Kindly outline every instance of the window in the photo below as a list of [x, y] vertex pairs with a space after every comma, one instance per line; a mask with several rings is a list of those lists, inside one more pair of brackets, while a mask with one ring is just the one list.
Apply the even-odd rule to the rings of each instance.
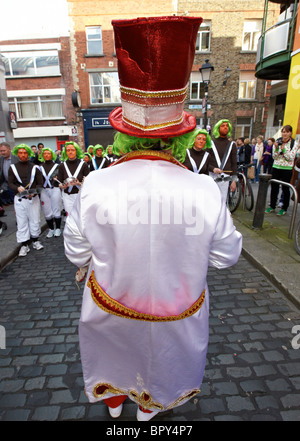
[[190, 84], [190, 100], [201, 100], [204, 96], [204, 84], [202, 81], [202, 77], [200, 72], [193, 72], [191, 73]]
[[253, 99], [255, 98], [256, 86], [256, 79], [254, 73], [255, 72], [242, 72], [240, 73], [239, 94], [239, 99]]
[[103, 55], [103, 51], [102, 34], [101, 26], [95, 26], [91, 27], [86, 27], [86, 32], [87, 50], [87, 54], [90, 55]]
[[250, 20], [244, 22], [243, 37], [242, 50], [245, 51], [257, 51], [258, 43], [259, 38], [261, 34], [262, 22], [262, 20]]
[[118, 72], [98, 72], [89, 74], [90, 82], [90, 90], [91, 104], [114, 103], [120, 103], [121, 99], [120, 96], [119, 85]]
[[235, 137], [237, 138], [242, 137], [251, 139], [252, 117], [237, 117], [237, 121], [235, 133]]
[[58, 55], [58, 51], [55, 50], [53, 51], [20, 52], [2, 53], [4, 57], [5, 69], [5, 76], [42, 76], [59, 75], [60, 73], [59, 60]]
[[210, 44], [211, 26], [210, 22], [203, 22], [200, 27], [197, 35], [196, 46], [196, 51], [200, 51], [202, 52], [209, 51], [210, 49]]
[[19, 121], [24, 120], [32, 120], [64, 118], [63, 112], [62, 97], [53, 95], [54, 96], [43, 96], [25, 97], [9, 98], [9, 105], [10, 111], [16, 112], [17, 118]]

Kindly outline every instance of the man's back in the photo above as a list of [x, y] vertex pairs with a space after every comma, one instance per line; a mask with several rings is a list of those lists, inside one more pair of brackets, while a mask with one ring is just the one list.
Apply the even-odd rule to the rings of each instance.
[[[208, 264], [220, 268], [232, 265], [238, 260], [240, 236], [235, 230], [229, 212], [221, 200], [219, 189], [210, 177], [195, 174], [173, 163], [163, 160], [155, 160], [133, 159], [98, 172], [92, 173], [87, 177], [81, 191], [80, 198], [75, 204], [65, 229], [66, 245], [66, 254], [69, 255], [68, 239], [73, 233], [73, 228], [78, 227], [84, 241], [92, 245], [92, 261], [91, 268], [94, 272], [96, 280], [111, 297], [128, 307], [153, 314], [163, 311], [168, 315], [178, 315], [191, 306], [206, 287], [206, 277]], [[78, 267], [84, 263], [79, 255], [70, 258]], [[226, 257], [222, 254], [224, 246], [228, 248]], [[221, 250], [219, 244], [223, 238]]]

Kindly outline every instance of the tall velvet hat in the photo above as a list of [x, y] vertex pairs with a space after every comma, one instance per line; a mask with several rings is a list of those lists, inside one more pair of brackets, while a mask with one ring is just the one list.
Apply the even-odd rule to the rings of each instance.
[[109, 117], [111, 125], [120, 132], [133, 136], [144, 138], [167, 138], [181, 135], [194, 129], [196, 125], [195, 117], [184, 111], [184, 103], [187, 93], [189, 79], [194, 59], [197, 33], [203, 18], [193, 17], [169, 16], [171, 17], [160, 17], [140, 18], [128, 20], [112, 20], [115, 36], [115, 41], [122, 106], [113, 110]]

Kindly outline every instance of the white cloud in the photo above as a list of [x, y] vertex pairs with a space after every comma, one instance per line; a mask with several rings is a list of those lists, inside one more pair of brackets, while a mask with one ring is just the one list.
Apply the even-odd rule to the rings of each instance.
[[0, 40], [8, 40], [32, 38], [45, 38], [63, 36], [67, 36], [69, 28], [67, 0], [0, 0], [1, 25], [0, 26]]

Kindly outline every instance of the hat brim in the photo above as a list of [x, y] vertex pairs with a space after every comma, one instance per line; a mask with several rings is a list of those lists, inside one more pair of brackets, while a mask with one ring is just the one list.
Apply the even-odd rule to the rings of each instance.
[[193, 130], [196, 126], [196, 120], [194, 116], [184, 111], [183, 114], [183, 121], [179, 124], [172, 126], [158, 129], [154, 130], [147, 130], [145, 131], [134, 127], [130, 125], [123, 121], [122, 114], [122, 107], [118, 107], [111, 112], [109, 116], [109, 121], [113, 128], [122, 133], [132, 136], [142, 138], [169, 138], [179, 136]]

